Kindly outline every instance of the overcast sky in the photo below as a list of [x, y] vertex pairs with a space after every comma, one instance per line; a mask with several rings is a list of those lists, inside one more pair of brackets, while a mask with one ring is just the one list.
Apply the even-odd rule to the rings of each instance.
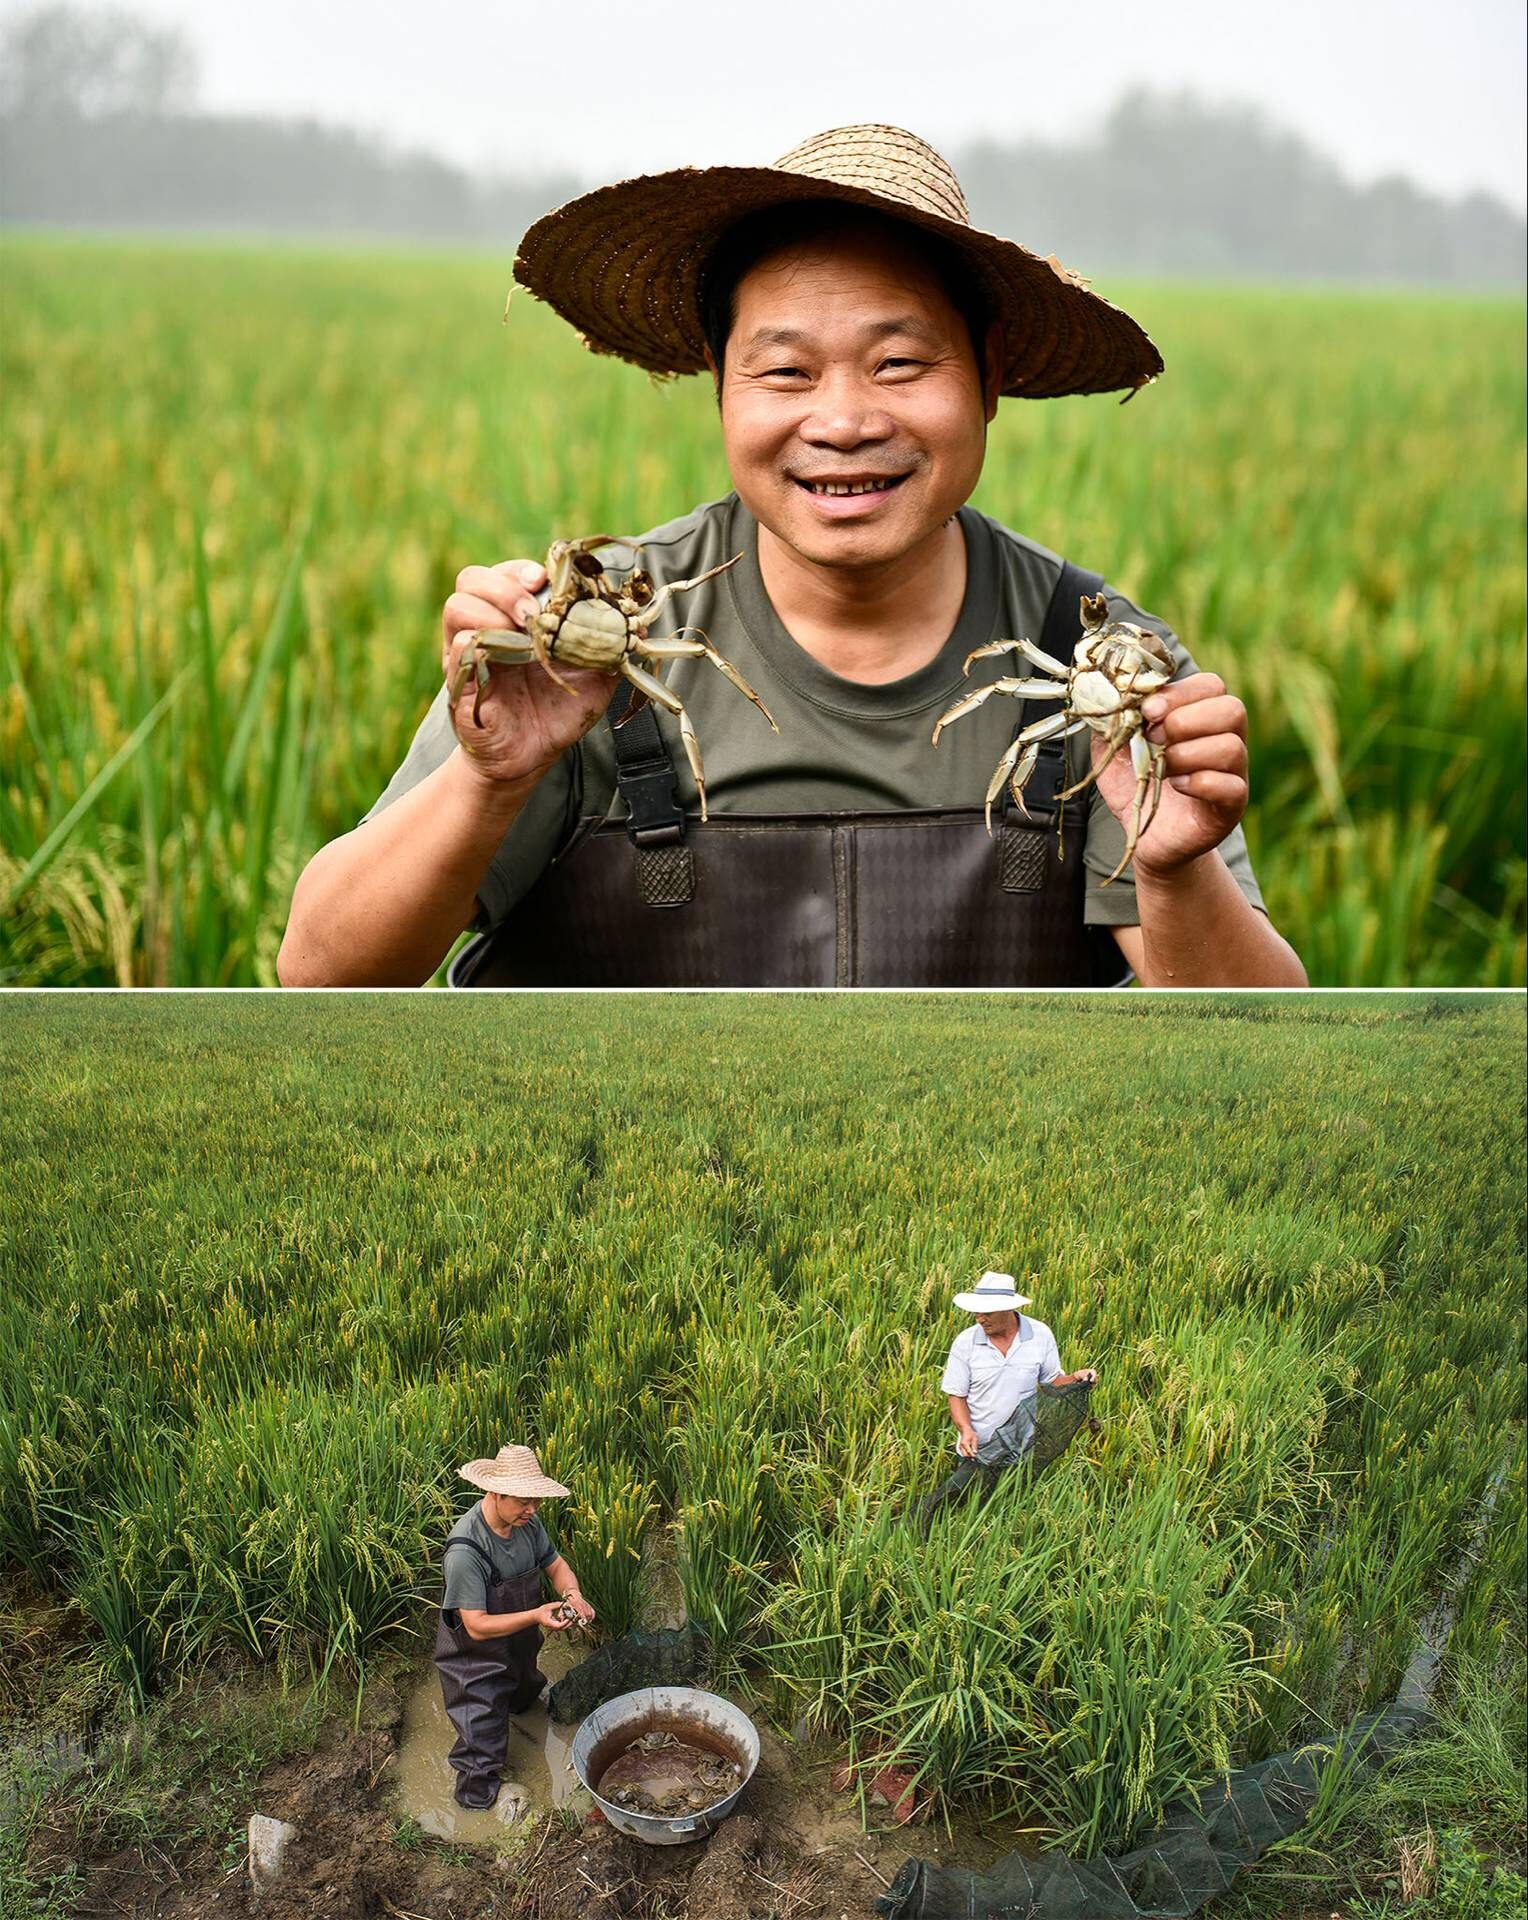
[[1395, 171], [1451, 196], [1481, 186], [1524, 209], [1527, 36], [1524, 0], [1052, 0], [771, 0], [741, 5], [722, 0], [584, 0], [577, 6], [505, 0], [446, 0], [393, 10], [370, 0], [124, 0], [132, 11], [183, 27], [200, 51], [203, 104], [217, 108], [311, 114], [428, 148], [473, 167], [572, 172], [591, 182], [683, 163], [767, 161], [822, 127], [867, 119], [903, 124], [947, 149], [975, 136], [1060, 138], [1085, 131], [1130, 85], [1194, 89], [1210, 100], [1250, 101], [1311, 140], [1361, 182]]

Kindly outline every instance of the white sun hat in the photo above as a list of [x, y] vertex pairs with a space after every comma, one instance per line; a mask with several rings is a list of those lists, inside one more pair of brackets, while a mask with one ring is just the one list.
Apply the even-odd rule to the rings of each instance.
[[1016, 1291], [1016, 1285], [1013, 1275], [991, 1272], [985, 1272], [974, 1290], [957, 1294], [954, 1299], [955, 1306], [965, 1312], [977, 1315], [1011, 1310], [1016, 1311], [1031, 1304], [1030, 1297], [1021, 1295]]
[[486, 1491], [529, 1499], [563, 1497], [568, 1495], [569, 1489], [545, 1475], [533, 1450], [524, 1445], [510, 1445], [500, 1449], [495, 1458], [473, 1460], [459, 1468], [460, 1477]]

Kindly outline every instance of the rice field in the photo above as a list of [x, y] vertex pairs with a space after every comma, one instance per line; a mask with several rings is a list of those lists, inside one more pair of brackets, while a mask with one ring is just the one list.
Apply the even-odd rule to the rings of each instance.
[[[1523, 1256], [1524, 1004], [1519, 997], [1147, 1000], [522, 997], [481, 1007], [383, 996], [10, 999], [0, 1039], [0, 1562], [74, 1598], [116, 1683], [141, 1700], [210, 1651], [332, 1672], [433, 1631], [441, 1539], [470, 1496], [453, 1469], [514, 1437], [574, 1489], [552, 1526], [610, 1631], [631, 1621], [644, 1544], [672, 1539], [690, 1610], [787, 1727], [801, 1714], [836, 1743], [889, 1739], [944, 1807], [1033, 1825], [1085, 1853], [1123, 1844], [1179, 1792], [1392, 1695], [1423, 1616], [1447, 1594], [1459, 1651], [1488, 1673], [1524, 1631]], [[1099, 1421], [1039, 1482], [1007, 1481], [985, 1512], [949, 1511], [923, 1543], [916, 1507], [952, 1458], [938, 1370], [962, 1318], [949, 1296], [988, 1266], [1014, 1272], [1058, 1336], [1064, 1366], [1097, 1365]]]
[[[36, 984], [270, 984], [294, 877], [317, 845], [354, 824], [386, 783], [438, 681], [439, 608], [464, 563], [543, 553], [550, 535], [652, 526], [728, 489], [709, 389], [696, 380], [656, 389], [634, 370], [584, 354], [569, 329], [525, 297], [500, 325], [509, 259], [6, 236], [0, 248], [5, 295], [0, 453], [0, 980]], [[1250, 707], [1255, 789], [1248, 830], [1270, 908], [1319, 985], [1521, 984], [1525, 977], [1523, 310], [1521, 300], [1110, 283], [1163, 347], [1168, 375], [1123, 411], [1105, 397], [1001, 408], [976, 505], [1110, 578], [1175, 625], [1202, 665], [1220, 672]]]

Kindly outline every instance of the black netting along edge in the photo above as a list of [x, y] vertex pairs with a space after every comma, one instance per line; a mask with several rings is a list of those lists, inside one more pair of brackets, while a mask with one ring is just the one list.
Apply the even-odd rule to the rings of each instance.
[[887, 1920], [1047, 1920], [1188, 1920], [1276, 1842], [1299, 1829], [1317, 1798], [1321, 1762], [1341, 1745], [1357, 1764], [1371, 1769], [1385, 1762], [1431, 1718], [1425, 1709], [1393, 1705], [1356, 1718], [1340, 1737], [1261, 1760], [1169, 1809], [1160, 1827], [1127, 1854], [1072, 1861], [1058, 1852], [1031, 1858], [1009, 1854], [984, 1873], [911, 1859], [902, 1864], [887, 1893], [876, 1898], [875, 1911]]
[[564, 1725], [583, 1718], [610, 1699], [643, 1687], [692, 1685], [707, 1678], [711, 1669], [711, 1644], [703, 1629], [691, 1622], [680, 1628], [632, 1631], [598, 1650], [559, 1680], [548, 1695], [548, 1714], [555, 1723]]

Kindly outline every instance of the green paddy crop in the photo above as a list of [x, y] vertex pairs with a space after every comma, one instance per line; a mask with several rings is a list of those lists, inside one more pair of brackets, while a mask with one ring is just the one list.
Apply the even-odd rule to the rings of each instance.
[[[727, 490], [712, 401], [702, 381], [655, 389], [636, 371], [583, 353], [569, 330], [527, 298], [499, 325], [508, 260], [7, 237], [0, 370], [6, 393], [0, 471], [0, 978], [29, 983], [269, 983], [295, 876], [317, 845], [354, 825], [382, 789], [438, 683], [439, 609], [463, 564], [543, 553], [550, 537], [605, 527], [634, 533]], [[1096, 569], [1164, 618], [1248, 702], [1255, 791], [1248, 831], [1270, 908], [1321, 985], [1517, 984], [1524, 980], [1524, 374], [1521, 301], [1177, 286], [1117, 287], [1163, 346], [1168, 375], [1125, 410], [1099, 397], [1001, 409], [976, 503], [993, 516]]]
[[[1034, 998], [527, 998], [477, 1005], [354, 998], [11, 999], [0, 1040], [7, 1099], [0, 1148], [0, 1558], [76, 1601], [122, 1687], [141, 1699], [217, 1648], [321, 1671], [430, 1634], [444, 1532], [469, 1497], [456, 1464], [525, 1438], [573, 1491], [551, 1522], [610, 1631], [635, 1618], [644, 1548], [669, 1537], [692, 1615], [777, 1712], [862, 1751], [894, 1749], [944, 1804], [1014, 1818], [1086, 1850], [1122, 1842], [1181, 1790], [1389, 1697], [1426, 1615], [1447, 1597], [1459, 1655], [1489, 1672], [1521, 1632], [1524, 1565], [1522, 1159], [1525, 1017], [1521, 999], [1205, 999], [1074, 1005]], [[947, 1509], [924, 1541], [918, 1504], [951, 1461], [939, 1366], [957, 1327], [951, 1292], [989, 1265], [1017, 1273], [1073, 1365], [1099, 1366], [1099, 1420], [1040, 1481], [1009, 1478], [987, 1510]]]

